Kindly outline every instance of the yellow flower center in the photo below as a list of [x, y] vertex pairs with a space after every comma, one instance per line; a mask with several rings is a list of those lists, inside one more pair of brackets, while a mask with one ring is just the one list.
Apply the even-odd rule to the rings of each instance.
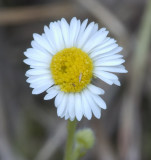
[[81, 49], [73, 47], [71, 48], [66, 48], [60, 51], [53, 56], [50, 66], [51, 71], [55, 84], [60, 86], [61, 90], [65, 92], [79, 92], [83, 89], [90, 83], [92, 76], [93, 65], [92, 61], [88, 55], [88, 54], [84, 52]]

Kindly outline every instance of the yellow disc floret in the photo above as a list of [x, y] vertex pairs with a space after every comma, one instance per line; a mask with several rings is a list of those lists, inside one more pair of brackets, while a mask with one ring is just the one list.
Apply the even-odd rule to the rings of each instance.
[[60, 51], [53, 56], [50, 66], [52, 77], [54, 80], [55, 84], [60, 86], [61, 90], [65, 92], [79, 92], [83, 89], [91, 82], [92, 76], [93, 65], [92, 61], [88, 55], [88, 54], [84, 52], [81, 49], [73, 47], [71, 48], [66, 48]]

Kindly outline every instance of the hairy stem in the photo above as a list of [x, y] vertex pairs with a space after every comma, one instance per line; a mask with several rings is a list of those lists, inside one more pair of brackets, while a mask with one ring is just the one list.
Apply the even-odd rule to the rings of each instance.
[[67, 129], [68, 132], [67, 141], [66, 147], [64, 160], [72, 160], [73, 159], [72, 156], [73, 151], [74, 139], [76, 127], [76, 120], [72, 121], [68, 120]]

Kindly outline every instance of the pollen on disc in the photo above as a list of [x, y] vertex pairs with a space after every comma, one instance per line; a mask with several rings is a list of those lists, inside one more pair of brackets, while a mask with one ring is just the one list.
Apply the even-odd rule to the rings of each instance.
[[71, 48], [66, 48], [60, 51], [54, 55], [51, 61], [50, 68], [52, 74], [52, 78], [54, 79], [55, 84], [60, 86], [61, 90], [65, 92], [79, 92], [87, 86], [91, 81], [92, 77], [93, 63], [91, 59], [88, 55], [88, 54], [84, 52], [81, 49], [73, 47]]

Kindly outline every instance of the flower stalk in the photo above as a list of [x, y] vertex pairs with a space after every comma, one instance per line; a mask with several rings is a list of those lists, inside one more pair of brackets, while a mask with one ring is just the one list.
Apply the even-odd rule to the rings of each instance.
[[64, 160], [72, 160], [73, 159], [72, 156], [74, 144], [74, 138], [75, 140], [74, 136], [75, 138], [75, 133], [77, 121], [76, 120], [72, 121], [68, 120], [67, 129], [68, 133], [67, 138], [67, 142], [66, 147]]

